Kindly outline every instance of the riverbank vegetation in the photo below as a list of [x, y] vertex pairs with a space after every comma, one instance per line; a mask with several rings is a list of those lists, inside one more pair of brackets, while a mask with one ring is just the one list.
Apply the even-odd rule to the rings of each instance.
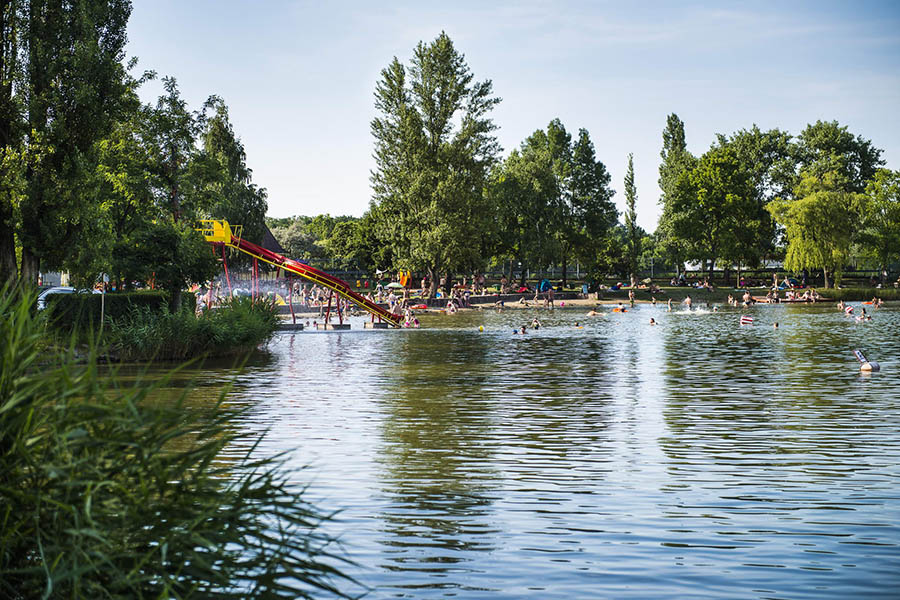
[[213, 310], [197, 315], [192, 311], [183, 309], [173, 314], [167, 310], [155, 311], [145, 307], [136, 307], [127, 315], [110, 321], [103, 342], [108, 345], [110, 355], [122, 361], [149, 360], [185, 360], [199, 356], [224, 356], [245, 354], [271, 339], [280, 321], [274, 306], [269, 302], [240, 298], [227, 302]]
[[270, 301], [238, 298], [220, 303], [216, 308], [198, 314], [195, 310], [195, 297], [190, 295], [182, 307], [174, 312], [170, 311], [167, 293], [160, 292], [110, 293], [104, 297], [98, 294], [65, 294], [50, 296], [43, 317], [54, 339], [64, 344], [73, 338], [81, 344], [96, 344], [103, 349], [104, 358], [117, 361], [134, 361], [185, 360], [197, 357], [244, 355], [270, 340], [279, 323], [277, 309]]
[[94, 351], [87, 361], [76, 361], [71, 353], [48, 350], [45, 330], [32, 309], [34, 297], [0, 292], [0, 435], [0, 598], [304, 598], [328, 594], [346, 597], [334, 587], [344, 579], [337, 568], [343, 563], [331, 539], [318, 528], [329, 515], [304, 500], [281, 456], [260, 458], [253, 450], [260, 439], [233, 426], [247, 417], [220, 397], [217, 402], [194, 406], [184, 401], [187, 395], [162, 401], [153, 394], [179, 371], [157, 382], [121, 383], [114, 372], [99, 374]]

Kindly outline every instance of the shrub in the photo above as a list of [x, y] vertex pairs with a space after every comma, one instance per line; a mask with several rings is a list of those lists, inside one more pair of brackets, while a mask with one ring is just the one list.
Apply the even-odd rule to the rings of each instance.
[[124, 317], [109, 321], [106, 340], [112, 353], [122, 360], [181, 360], [201, 355], [225, 355], [245, 353], [270, 339], [278, 325], [278, 315], [272, 304], [243, 298], [234, 300], [215, 310], [209, 311], [198, 317], [192, 311], [184, 310], [171, 314], [164, 306], [155, 310], [145, 307], [133, 307]]
[[[48, 296], [47, 309], [47, 316], [54, 328], [65, 332], [99, 330], [102, 302], [104, 315], [114, 320], [125, 317], [134, 308], [145, 307], [156, 312], [169, 303], [168, 293], [161, 291], [143, 291], [105, 294], [105, 298], [100, 294], [56, 294]], [[184, 304], [187, 309], [194, 310], [196, 299], [192, 294], [184, 295]]]
[[303, 500], [301, 493], [290, 486], [283, 456], [255, 459], [252, 450], [226, 463], [216, 459], [224, 448], [246, 443], [247, 434], [234, 433], [233, 423], [243, 412], [220, 401], [199, 411], [180, 400], [171, 405], [147, 401], [155, 386], [139, 384], [131, 388], [117, 384], [115, 376], [99, 376], [95, 360], [75, 364], [68, 353], [47, 354], [40, 343], [44, 333], [32, 314], [33, 296], [21, 302], [0, 291], [0, 333], [5, 342], [0, 351], [0, 598], [306, 598], [323, 594], [346, 597], [335, 584], [347, 580], [336, 567], [343, 559], [332, 552], [332, 540], [316, 529], [328, 516]]
[[877, 297], [885, 301], [889, 301], [900, 300], [900, 289], [891, 287], [881, 289], [869, 288], [818, 289], [820, 294], [830, 299], [849, 301], [867, 301]]

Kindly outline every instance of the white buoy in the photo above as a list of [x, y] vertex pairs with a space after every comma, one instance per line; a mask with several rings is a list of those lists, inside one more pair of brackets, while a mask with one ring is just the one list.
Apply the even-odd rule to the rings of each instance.
[[860, 365], [862, 366], [860, 368], [861, 371], [872, 372], [880, 371], [880, 365], [875, 361], [868, 361]]

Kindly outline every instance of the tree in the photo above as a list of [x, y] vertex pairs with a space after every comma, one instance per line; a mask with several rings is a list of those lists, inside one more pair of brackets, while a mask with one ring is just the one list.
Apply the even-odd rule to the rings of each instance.
[[827, 122], [819, 121], [807, 126], [799, 136], [796, 151], [800, 180], [808, 173], [824, 181], [826, 173], [835, 172], [840, 177], [831, 179], [836, 183], [838, 179], [848, 192], [863, 193], [869, 181], [873, 178], [878, 167], [884, 164], [881, 150], [874, 147], [870, 141], [850, 133], [846, 126], [842, 126], [836, 121]]
[[[63, 3], [45, 0], [0, 3], [0, 78], [0, 139], [5, 170], [0, 211], [0, 267], [9, 279], [16, 258], [10, 256], [10, 230], [15, 226], [21, 245], [21, 280], [34, 285], [42, 262], [51, 268], [63, 264], [69, 248], [83, 242], [84, 224], [91, 222], [91, 177], [95, 142], [109, 131], [117, 114], [125, 82], [123, 61], [126, 24], [132, 10], [129, 0], [81, 0]], [[21, 181], [11, 181], [20, 175]]]
[[739, 245], [747, 241], [742, 235], [747, 221], [754, 217], [756, 206], [750, 173], [745, 169], [731, 145], [713, 147], [703, 155], [692, 169], [682, 173], [669, 204], [672, 236], [683, 243], [687, 251], [687, 257], [703, 261], [710, 274], [719, 258], [736, 259], [741, 252]]
[[638, 269], [638, 258], [641, 252], [641, 239], [638, 227], [636, 221], [636, 209], [635, 205], [637, 196], [634, 181], [633, 155], [629, 153], [626, 173], [624, 181], [624, 186], [626, 201], [625, 221], [626, 237], [626, 243], [629, 272], [631, 276], [635, 275]]
[[203, 150], [195, 162], [200, 173], [202, 193], [208, 195], [209, 215], [214, 218], [226, 220], [231, 223], [243, 225], [243, 237], [258, 243], [262, 240], [265, 229], [265, 214], [267, 210], [267, 191], [252, 184], [252, 170], [247, 166], [244, 146], [235, 133], [229, 118], [228, 108], [220, 98], [212, 98], [212, 107], [216, 113], [206, 122], [202, 136]]
[[567, 247], [563, 255], [563, 283], [566, 279], [565, 258], [571, 253], [578, 259], [589, 266], [591, 262], [596, 256], [596, 241], [605, 237], [617, 221], [618, 213], [612, 200], [615, 193], [609, 186], [611, 177], [604, 164], [596, 158], [594, 145], [587, 130], [582, 128], [572, 148], [572, 159], [567, 186], [569, 190], [567, 219], [565, 223]]
[[688, 243], [677, 235], [675, 222], [680, 220], [675, 208], [678, 192], [678, 183], [683, 173], [693, 168], [697, 160], [687, 151], [684, 124], [674, 112], [667, 117], [667, 122], [662, 134], [663, 143], [660, 155], [661, 159], [659, 170], [659, 185], [662, 192], [659, 201], [663, 208], [656, 232], [659, 250], [673, 262], [677, 271], [687, 258], [689, 252]]
[[825, 173], [821, 178], [811, 173], [805, 173], [795, 192], [796, 200], [778, 198], [767, 205], [773, 217], [785, 228], [788, 243], [784, 267], [795, 271], [822, 268], [826, 288], [830, 287], [829, 272], [833, 273], [834, 285], [840, 284], [842, 270], [848, 256], [854, 229], [859, 219], [862, 195], [848, 190], [852, 185], [842, 173], [831, 171]]
[[858, 239], [859, 243], [869, 250], [877, 257], [880, 268], [882, 284], [885, 284], [885, 274], [891, 261], [900, 258], [900, 171], [893, 171], [886, 169], [878, 169], [867, 187], [865, 198], [862, 207], [862, 225]]
[[[490, 199], [497, 207], [497, 214], [504, 241], [503, 249], [505, 254], [521, 264], [521, 279], [523, 283], [529, 265], [548, 264], [554, 258], [554, 245], [552, 241], [553, 228], [558, 215], [555, 204], [559, 197], [558, 182], [553, 170], [553, 161], [548, 146], [534, 143], [527, 145], [523, 143], [521, 150], [514, 150], [500, 168], [494, 171], [489, 188]], [[532, 137], [544, 135], [539, 129]]]
[[390, 246], [398, 267], [428, 271], [433, 291], [438, 274], [472, 267], [482, 261], [478, 246], [469, 242], [478, 238], [493, 216], [483, 194], [488, 171], [500, 149], [492, 133], [497, 128], [487, 115], [500, 100], [492, 96], [491, 81], [476, 82], [464, 59], [443, 31], [431, 44], [418, 43], [408, 70], [396, 58], [383, 70], [375, 91], [377, 116], [370, 124], [375, 143], [376, 170], [372, 173], [373, 203], [378, 209], [377, 235]]

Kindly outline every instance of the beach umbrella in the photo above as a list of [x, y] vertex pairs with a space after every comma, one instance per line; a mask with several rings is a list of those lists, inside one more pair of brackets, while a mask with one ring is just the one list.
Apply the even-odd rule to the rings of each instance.
[[401, 284], [397, 282], [392, 282], [388, 284], [385, 286], [388, 288], [401, 288], [405, 287]]

